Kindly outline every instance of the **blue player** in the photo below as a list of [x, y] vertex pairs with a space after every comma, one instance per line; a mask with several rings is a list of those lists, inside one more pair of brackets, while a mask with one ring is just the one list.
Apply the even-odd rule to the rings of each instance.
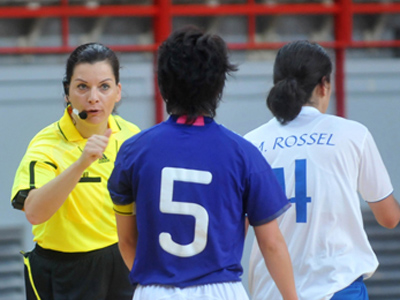
[[189, 26], [175, 32], [160, 46], [158, 60], [158, 78], [160, 90], [170, 116], [168, 120], [137, 135], [123, 144], [118, 156], [108, 185], [116, 214], [120, 251], [130, 271], [130, 279], [133, 284], [139, 284], [135, 292], [134, 299], [148, 300], [167, 299], [207, 299], [242, 300], [249, 299], [241, 283], [242, 267], [240, 263], [244, 244], [246, 214], [253, 227], [267, 266], [285, 300], [297, 299], [291, 263], [286, 244], [277, 225], [276, 218], [286, 211], [290, 205], [265, 159], [252, 144], [214, 121], [217, 106], [221, 98], [226, 78], [237, 67], [229, 62], [225, 42], [217, 35], [206, 34], [194, 27]]

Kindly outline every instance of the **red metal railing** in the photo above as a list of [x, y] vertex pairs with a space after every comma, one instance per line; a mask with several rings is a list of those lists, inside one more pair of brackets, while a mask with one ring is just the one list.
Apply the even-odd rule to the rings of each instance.
[[[154, 0], [152, 5], [101, 5], [93, 7], [78, 5], [70, 5], [69, 0], [60, 0], [60, 5], [35, 7], [17, 7], [7, 6], [0, 7], [0, 18], [61, 18], [61, 45], [56, 47], [0, 47], [0, 54], [35, 54], [70, 53], [75, 47], [69, 44], [69, 19], [73, 17], [129, 16], [134, 17], [149, 17], [153, 19], [153, 29], [154, 43], [145, 45], [109, 45], [114, 51], [129, 52], [151, 52], [155, 53], [158, 46], [172, 32], [172, 21], [174, 17], [191, 16], [247, 16], [248, 33], [247, 42], [230, 44], [228, 48], [235, 50], [276, 49], [281, 47], [284, 43], [268, 42], [257, 42], [255, 38], [256, 32], [256, 18], [265, 15], [328, 15], [334, 17], [334, 41], [317, 41], [324, 47], [334, 49], [335, 57], [336, 115], [346, 116], [345, 103], [345, 70], [346, 50], [352, 48], [361, 48], [400, 47], [400, 40], [356, 41], [352, 40], [353, 26], [353, 16], [363, 14], [391, 14], [400, 13], [400, 3], [355, 3], [351, 0], [337, 0], [330, 4], [259, 4], [254, 0], [249, 0], [242, 4], [228, 4], [212, 6], [208, 5], [179, 5], [173, 4], [171, 0]], [[155, 123], [161, 122], [164, 117], [163, 101], [155, 84]], [[155, 83], [158, 79], [154, 78]]]

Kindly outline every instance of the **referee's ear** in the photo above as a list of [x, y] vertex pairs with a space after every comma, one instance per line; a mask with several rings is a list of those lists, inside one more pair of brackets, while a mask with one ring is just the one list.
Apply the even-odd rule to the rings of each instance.
[[63, 88], [66, 99], [68, 99], [69, 93], [69, 83], [66, 77], [64, 77], [62, 81]]

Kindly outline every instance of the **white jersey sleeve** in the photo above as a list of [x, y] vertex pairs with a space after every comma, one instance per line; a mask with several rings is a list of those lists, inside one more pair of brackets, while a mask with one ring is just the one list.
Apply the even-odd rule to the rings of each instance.
[[375, 142], [369, 131], [367, 131], [362, 149], [360, 167], [358, 182], [358, 189], [363, 199], [368, 202], [377, 202], [389, 196], [393, 191], [393, 187], [389, 176]]

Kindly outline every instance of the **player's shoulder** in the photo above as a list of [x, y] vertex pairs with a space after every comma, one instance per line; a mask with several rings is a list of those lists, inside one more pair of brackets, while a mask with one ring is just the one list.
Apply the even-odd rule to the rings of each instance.
[[235, 132], [227, 128], [222, 125], [219, 125], [223, 135], [225, 136], [226, 140], [224, 143], [225, 145], [229, 145], [230, 142], [230, 148], [235, 148], [247, 159], [257, 159], [258, 157], [262, 157], [259, 151], [255, 145], [250, 141], [243, 136], [242, 136]]
[[145, 145], [149, 145], [150, 144], [152, 139], [157, 139], [155, 138], [159, 137], [160, 131], [160, 127], [162, 127], [163, 122], [158, 124], [157, 124], [145, 129], [138, 132], [134, 135], [129, 138], [124, 142], [122, 146], [125, 150], [130, 149], [137, 147], [141, 148]]
[[227, 139], [238, 145], [242, 146], [247, 147], [249, 142], [241, 135], [238, 133], [232, 130], [225, 127], [224, 125], [218, 124], [221, 134]]
[[257, 142], [264, 139], [267, 133], [274, 132], [274, 126], [275, 126], [279, 125], [276, 119], [274, 118], [269, 121], [250, 131], [244, 135], [244, 138], [254, 144], [255, 144], [259, 143]]
[[329, 114], [323, 114], [322, 116], [325, 124], [330, 127], [334, 128], [339, 131], [341, 131], [344, 133], [355, 134], [359, 134], [368, 132], [368, 128], [363, 124], [357, 121], [338, 116]]

